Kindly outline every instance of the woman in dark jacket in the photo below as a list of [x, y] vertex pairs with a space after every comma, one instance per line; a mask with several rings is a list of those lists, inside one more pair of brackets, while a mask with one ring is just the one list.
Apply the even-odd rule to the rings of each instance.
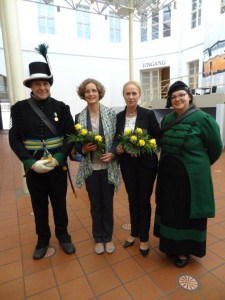
[[125, 129], [129, 129], [132, 130], [138, 127], [138, 128], [145, 129], [151, 137], [156, 138], [159, 136], [159, 126], [153, 111], [138, 106], [138, 101], [141, 95], [141, 89], [139, 83], [132, 81], [128, 81], [123, 88], [123, 94], [126, 104], [126, 109], [117, 114], [116, 139], [116, 147], [122, 175], [128, 195], [131, 226], [131, 234], [124, 243], [123, 247], [126, 248], [133, 245], [136, 239], [140, 238], [140, 252], [144, 257], [148, 255], [149, 249], [149, 244], [148, 244], [150, 224], [151, 212], [150, 198], [152, 193], [153, 187], [157, 172], [158, 159], [156, 153], [148, 154], [142, 154], [138, 156], [134, 156], [128, 153], [119, 145], [118, 136], [124, 133]]

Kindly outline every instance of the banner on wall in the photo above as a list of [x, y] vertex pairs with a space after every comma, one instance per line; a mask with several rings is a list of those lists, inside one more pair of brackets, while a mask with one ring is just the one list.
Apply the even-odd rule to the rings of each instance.
[[204, 50], [203, 54], [204, 58], [203, 63], [203, 77], [207, 77], [211, 75], [215, 75], [219, 73], [225, 72], [225, 40], [221, 40], [223, 41], [218, 41], [210, 47]]

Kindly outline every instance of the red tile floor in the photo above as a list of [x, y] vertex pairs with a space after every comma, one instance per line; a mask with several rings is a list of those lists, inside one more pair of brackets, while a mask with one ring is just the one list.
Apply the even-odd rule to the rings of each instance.
[[[68, 192], [69, 231], [76, 246], [76, 254], [69, 256], [63, 253], [59, 248], [56, 238], [52, 236], [50, 246], [56, 251], [54, 255], [44, 258], [39, 261], [32, 260], [32, 255], [36, 242], [34, 223], [29, 195], [24, 190], [21, 165], [9, 147], [7, 131], [1, 131], [0, 136], [0, 256], [0, 300], [35, 299], [61, 300], [74, 299], [122, 299], [152, 299], [206, 299], [225, 300], [225, 152], [212, 168], [217, 210], [216, 218], [209, 220], [208, 226], [207, 255], [201, 259], [193, 257], [186, 268], [180, 269], [174, 267], [173, 262], [158, 251], [158, 240], [150, 233], [150, 241], [151, 249], [148, 257], [144, 258], [139, 254], [138, 243], [128, 249], [123, 249], [122, 245], [129, 233], [121, 227], [129, 221], [127, 196], [123, 185], [115, 197], [114, 207], [115, 225], [113, 239], [117, 250], [112, 254], [95, 255], [91, 233], [91, 222], [88, 197], [85, 189], [77, 190], [77, 198], [76, 200], [69, 185]], [[74, 182], [78, 163], [72, 162], [70, 166], [73, 180]], [[50, 221], [53, 233], [54, 231], [51, 210]], [[154, 195], [151, 200], [154, 205]]]

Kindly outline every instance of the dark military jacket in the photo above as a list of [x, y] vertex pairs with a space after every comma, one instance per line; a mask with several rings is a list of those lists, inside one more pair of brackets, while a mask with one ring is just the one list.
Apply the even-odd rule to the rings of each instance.
[[[27, 140], [44, 141], [56, 138], [47, 126], [33, 110], [26, 99], [26, 100], [19, 101], [11, 107], [11, 127], [9, 131], [9, 140], [11, 148], [23, 163], [25, 168], [28, 169], [38, 160], [43, 156], [43, 150], [27, 150], [23, 142]], [[53, 123], [57, 130], [57, 137], [64, 139], [61, 146], [49, 150], [53, 157], [58, 161], [61, 166], [65, 165], [66, 158], [70, 151], [71, 145], [68, 145], [65, 140], [68, 134], [75, 134], [73, 119], [68, 105], [51, 97], [46, 100], [42, 101], [35, 100], [40, 109], [44, 112], [47, 117]]]

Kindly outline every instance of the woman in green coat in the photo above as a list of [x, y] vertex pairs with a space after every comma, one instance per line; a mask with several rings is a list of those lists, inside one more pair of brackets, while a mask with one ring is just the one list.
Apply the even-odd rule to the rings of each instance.
[[197, 108], [193, 104], [193, 96], [188, 86], [181, 81], [177, 81], [169, 88], [167, 103], [167, 107], [173, 107], [174, 111], [166, 116], [162, 121], [161, 126], [162, 133], [161, 142], [161, 151], [156, 189], [156, 212], [154, 230], [154, 235], [160, 238], [159, 249], [166, 254], [175, 258], [175, 265], [178, 267], [183, 267], [187, 265], [191, 254], [202, 258], [206, 253], [206, 240], [207, 218], [215, 216], [215, 208], [211, 170], [210, 166], [220, 157], [222, 150], [222, 144], [219, 127], [214, 118]]

